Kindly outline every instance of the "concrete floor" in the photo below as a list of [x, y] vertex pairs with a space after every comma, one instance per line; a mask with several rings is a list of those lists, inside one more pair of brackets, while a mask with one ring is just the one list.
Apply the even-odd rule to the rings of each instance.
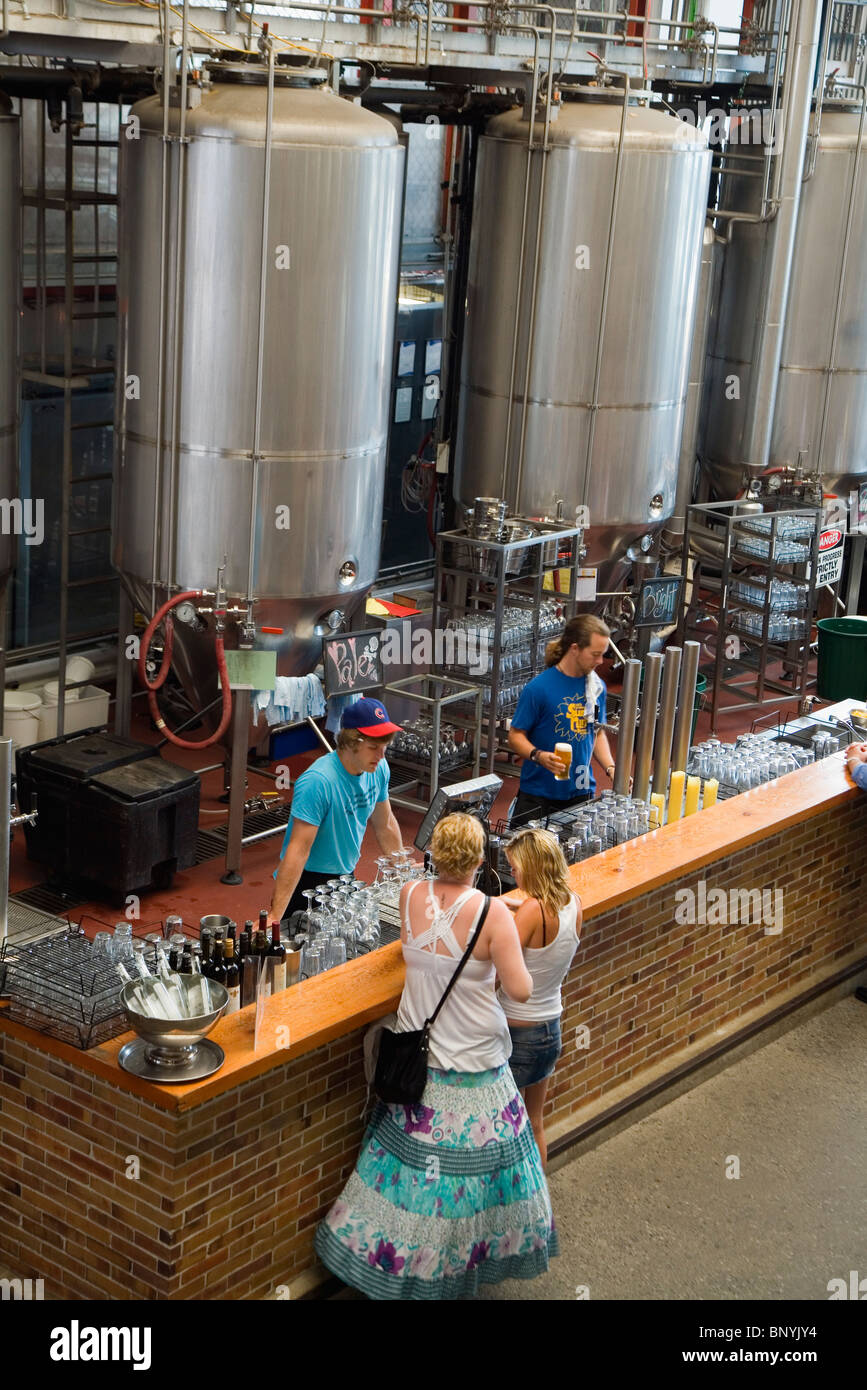
[[[867, 1274], [867, 1006], [849, 995], [577, 1158], [568, 1158], [549, 1178], [562, 1252], [547, 1275], [520, 1285], [514, 1281], [482, 1289], [480, 1299], [575, 1299], [578, 1287], [587, 1287], [591, 1300], [828, 1300], [828, 1280]], [[739, 1160], [740, 1178], [725, 1176], [732, 1155]]]

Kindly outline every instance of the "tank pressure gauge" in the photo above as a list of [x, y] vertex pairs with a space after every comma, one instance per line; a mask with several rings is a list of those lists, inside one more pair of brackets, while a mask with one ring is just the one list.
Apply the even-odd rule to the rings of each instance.
[[187, 601], [175, 607], [173, 616], [179, 621], [191, 626], [198, 626], [198, 617], [195, 606], [192, 602]]

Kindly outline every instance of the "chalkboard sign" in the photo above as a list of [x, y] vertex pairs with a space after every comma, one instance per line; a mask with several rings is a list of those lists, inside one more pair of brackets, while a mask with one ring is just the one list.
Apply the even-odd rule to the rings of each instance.
[[683, 577], [678, 575], [663, 575], [645, 580], [640, 593], [638, 607], [634, 623], [634, 627], [663, 627], [671, 625], [677, 621]]
[[323, 639], [323, 659], [326, 696], [343, 695], [363, 692], [380, 686], [384, 683], [381, 658], [381, 629], [371, 631], [344, 633]]

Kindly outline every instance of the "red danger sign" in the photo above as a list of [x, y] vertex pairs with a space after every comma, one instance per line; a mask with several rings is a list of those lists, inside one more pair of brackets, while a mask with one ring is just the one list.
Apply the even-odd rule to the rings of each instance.
[[832, 529], [823, 532], [820, 537], [819, 548], [820, 552], [832, 549], [843, 542], [843, 532], [836, 529]]

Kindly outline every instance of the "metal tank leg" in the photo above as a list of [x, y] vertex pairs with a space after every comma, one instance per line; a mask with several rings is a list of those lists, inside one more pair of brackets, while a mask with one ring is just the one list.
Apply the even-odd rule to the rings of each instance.
[[0, 806], [4, 812], [0, 821], [0, 944], [6, 939], [8, 928], [8, 909], [10, 858], [10, 831], [9, 827], [11, 794], [12, 742], [11, 738], [0, 738]]
[[127, 653], [127, 637], [133, 634], [134, 612], [132, 602], [122, 585], [120, 591], [118, 614], [118, 633], [114, 730], [115, 734], [120, 737], [128, 737], [130, 729], [133, 676], [133, 660]]
[[226, 871], [221, 877], [221, 883], [236, 885], [243, 881], [240, 871], [246, 786], [246, 768], [249, 727], [251, 716], [250, 693], [236, 689], [233, 693], [234, 705], [233, 709], [229, 799], [229, 817], [227, 834]]
[[867, 535], [854, 535], [851, 540], [846, 606], [845, 611], [847, 615], [858, 615], [858, 607]]

